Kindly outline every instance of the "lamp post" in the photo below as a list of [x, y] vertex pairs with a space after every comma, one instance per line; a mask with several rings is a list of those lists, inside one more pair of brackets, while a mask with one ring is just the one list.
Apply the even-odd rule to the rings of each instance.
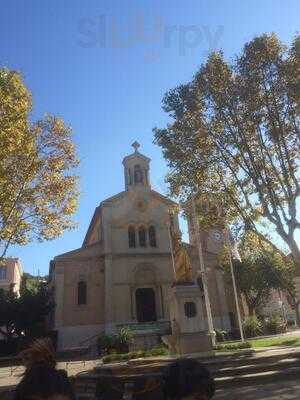
[[202, 280], [204, 296], [208, 325], [208, 330], [211, 337], [212, 343], [215, 347], [215, 332], [213, 326], [213, 322], [209, 297], [208, 287], [207, 280], [207, 276], [203, 256], [202, 245], [201, 240], [198, 220], [196, 216], [196, 209], [195, 204], [194, 195], [192, 195], [192, 216], [196, 237], [200, 267], [199, 274]]
[[237, 291], [235, 278], [234, 273], [232, 258], [231, 251], [231, 247], [229, 237], [229, 230], [228, 226], [226, 226], [225, 231], [225, 236], [226, 244], [228, 248], [229, 252], [229, 260], [231, 275], [233, 286], [235, 302], [237, 313], [239, 329], [240, 331], [241, 341], [244, 342], [244, 336], [240, 311], [238, 296]]

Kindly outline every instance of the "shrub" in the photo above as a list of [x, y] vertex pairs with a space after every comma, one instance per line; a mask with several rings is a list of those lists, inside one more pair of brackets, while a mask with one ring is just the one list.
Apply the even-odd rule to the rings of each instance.
[[266, 321], [265, 322], [265, 328], [267, 333], [272, 334], [284, 333], [286, 330], [286, 325], [279, 315], [274, 314]]
[[112, 354], [108, 355], [104, 357], [103, 356], [103, 360], [102, 358], [103, 363], [108, 363], [112, 362], [121, 360], [120, 359], [121, 354], [120, 356], [120, 354]]
[[164, 355], [168, 355], [168, 351], [166, 348], [162, 347], [154, 347], [153, 349], [149, 350], [146, 352], [141, 350], [139, 351], [134, 351], [129, 353], [121, 354], [115, 353], [117, 354], [110, 354], [102, 358], [103, 363], [109, 363], [119, 361], [126, 361], [134, 359], [147, 357]]
[[116, 341], [121, 351], [123, 350], [128, 351], [129, 347], [129, 345], [133, 340], [133, 334], [129, 327], [124, 327], [120, 329], [116, 336]]
[[220, 330], [216, 329], [215, 331], [216, 335], [216, 338], [217, 342], [224, 342], [228, 337], [228, 332], [224, 331], [225, 330]]
[[152, 356], [162, 356], [167, 355], [169, 354], [168, 350], [164, 347], [161, 346], [157, 346], [147, 351], [146, 355], [151, 357]]
[[146, 354], [145, 351], [139, 350], [141, 351], [135, 351], [128, 353], [129, 357], [129, 359], [134, 359], [141, 358], [145, 357]]
[[256, 316], [250, 316], [246, 318], [245, 319], [243, 323], [244, 332], [246, 337], [253, 337], [261, 335], [263, 333], [263, 329], [262, 324], [257, 318]]
[[99, 354], [109, 354], [114, 352], [119, 353], [127, 353], [129, 349], [129, 345], [133, 337], [132, 333], [128, 327], [124, 327], [118, 332], [114, 334], [105, 334], [104, 332], [100, 333], [97, 339], [97, 346]]
[[245, 342], [232, 343], [216, 345], [214, 348], [215, 350], [224, 351], [233, 351], [241, 349], [247, 349], [252, 347], [252, 344], [249, 342], [245, 341]]

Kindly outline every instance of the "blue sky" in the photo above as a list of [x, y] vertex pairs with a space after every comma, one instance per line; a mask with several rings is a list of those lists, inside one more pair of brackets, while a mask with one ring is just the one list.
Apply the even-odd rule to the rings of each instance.
[[299, 28], [300, 4], [299, 0], [284, 2], [278, 0], [250, 1], [226, 0], [220, 1], [184, 0], [163, 1], [93, 0], [86, 1], [70, 0], [11, 0], [2, 4], [0, 17], [1, 53], [1, 65], [20, 71], [33, 95], [33, 118], [37, 118], [48, 112], [62, 117], [72, 128], [81, 164], [79, 169], [81, 193], [78, 212], [75, 216], [79, 229], [66, 233], [60, 238], [52, 242], [31, 244], [25, 247], [11, 248], [8, 255], [20, 257], [25, 270], [32, 273], [47, 273], [49, 262], [55, 255], [80, 246], [94, 209], [105, 198], [123, 190], [123, 179], [122, 158], [131, 151], [130, 144], [136, 139], [142, 144], [140, 151], [152, 158], [151, 177], [153, 188], [165, 193], [164, 176], [167, 170], [160, 149], [152, 144], [152, 127], [162, 126], [168, 121], [161, 108], [161, 99], [166, 90], [190, 79], [210, 50], [222, 49], [228, 59], [239, 52], [244, 43], [261, 32], [276, 32], [283, 42], [289, 43]]

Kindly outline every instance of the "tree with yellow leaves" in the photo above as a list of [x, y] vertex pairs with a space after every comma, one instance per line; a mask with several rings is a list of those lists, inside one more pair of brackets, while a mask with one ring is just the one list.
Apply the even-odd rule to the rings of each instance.
[[300, 40], [298, 36], [289, 48], [285, 47], [274, 34], [264, 34], [245, 44], [242, 52], [230, 63], [226, 61], [221, 53], [213, 53], [197, 72], [192, 81], [169, 91], [164, 97], [163, 108], [172, 119], [164, 129], [154, 129], [155, 140], [162, 148], [171, 169], [168, 178], [173, 194], [185, 197], [195, 191], [204, 198], [216, 200], [223, 205], [227, 215], [227, 222], [239, 221], [246, 231], [254, 232], [263, 239], [267, 239], [274, 247], [278, 247], [278, 237], [265, 235], [273, 230], [287, 246], [296, 263], [300, 264], [300, 249], [295, 237], [296, 231], [300, 229], [299, 213], [296, 208], [300, 193], [299, 169], [300, 155]]
[[74, 169], [78, 163], [75, 153], [75, 148], [72, 141], [70, 128], [66, 127], [62, 120], [54, 116], [48, 115], [39, 121], [31, 122], [30, 115], [32, 108], [32, 98], [19, 73], [2, 68], [0, 72], [0, 261], [6, 254], [9, 245], [24, 245], [35, 239], [39, 241], [55, 239], [64, 231], [73, 227], [72, 215], [75, 211], [77, 206], [77, 178], [74, 174]]

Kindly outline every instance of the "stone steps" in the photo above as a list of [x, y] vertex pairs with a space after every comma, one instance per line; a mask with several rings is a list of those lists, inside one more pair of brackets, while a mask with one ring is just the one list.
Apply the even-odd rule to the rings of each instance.
[[[225, 355], [199, 360], [209, 368], [215, 379], [217, 389], [236, 387], [240, 387], [254, 383], [260, 383], [269, 382], [294, 378], [300, 374], [300, 349], [288, 349], [276, 351], [268, 351], [259, 353], [238, 355]], [[93, 397], [96, 383], [99, 379], [99, 373], [111, 375], [115, 377], [119, 375], [130, 374], [135, 374], [142, 377], [148, 374], [150, 376], [162, 371], [174, 358], [163, 358], [159, 360], [157, 358], [142, 360], [144, 359], [132, 360], [127, 364], [126, 363], [111, 365], [112, 369], [107, 365], [96, 369], [91, 373], [81, 375], [76, 378], [76, 390], [79, 396], [84, 395], [91, 397], [78, 397], [78, 399], [94, 399]]]

